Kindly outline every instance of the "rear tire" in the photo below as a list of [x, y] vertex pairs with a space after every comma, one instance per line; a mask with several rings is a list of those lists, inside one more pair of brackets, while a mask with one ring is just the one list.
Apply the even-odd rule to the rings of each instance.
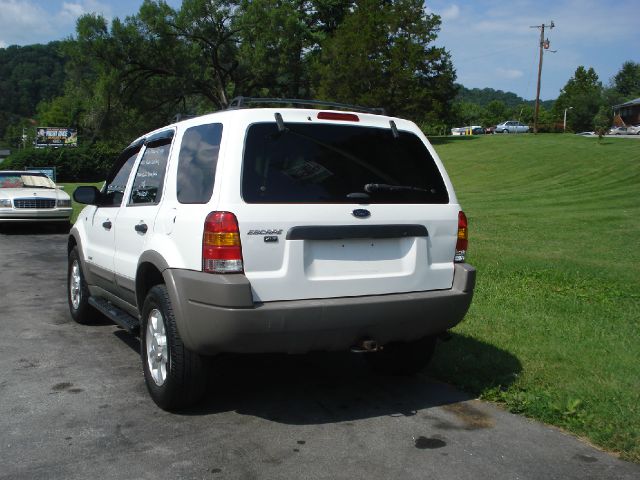
[[67, 295], [70, 313], [74, 321], [80, 324], [89, 324], [93, 322], [98, 314], [89, 304], [88, 301], [90, 294], [84, 275], [77, 247], [75, 247], [69, 252], [68, 261], [68, 266], [67, 285], [68, 295]]
[[169, 296], [165, 285], [155, 285], [149, 292], [144, 303], [140, 333], [141, 355], [146, 386], [154, 402], [161, 408], [168, 411], [174, 411], [195, 405], [203, 396], [205, 389], [204, 361], [202, 356], [187, 349], [184, 345], [179, 334]]
[[411, 375], [419, 372], [426, 367], [433, 355], [437, 341], [437, 336], [428, 336], [419, 340], [411, 342], [396, 342], [385, 345], [381, 351], [373, 353], [366, 353], [365, 358], [370, 367], [376, 373], [388, 375]]

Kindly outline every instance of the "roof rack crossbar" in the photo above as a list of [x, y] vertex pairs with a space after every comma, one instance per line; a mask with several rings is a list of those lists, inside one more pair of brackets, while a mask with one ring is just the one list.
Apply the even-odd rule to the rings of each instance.
[[372, 108], [349, 104], [316, 100], [295, 99], [283, 98], [270, 98], [248, 97], [238, 96], [231, 100], [227, 109], [236, 109], [245, 108], [250, 104], [278, 104], [299, 105], [314, 106], [333, 107], [367, 113], [386, 115], [385, 109], [381, 107], [377, 108]]

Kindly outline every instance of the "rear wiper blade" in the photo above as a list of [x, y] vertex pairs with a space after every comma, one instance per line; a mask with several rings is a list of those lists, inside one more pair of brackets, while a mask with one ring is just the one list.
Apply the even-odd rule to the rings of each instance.
[[414, 191], [431, 192], [431, 190], [414, 186], [400, 185], [395, 185], [375, 183], [369, 183], [364, 186], [364, 190], [369, 193], [380, 192], [391, 192], [410, 191]]

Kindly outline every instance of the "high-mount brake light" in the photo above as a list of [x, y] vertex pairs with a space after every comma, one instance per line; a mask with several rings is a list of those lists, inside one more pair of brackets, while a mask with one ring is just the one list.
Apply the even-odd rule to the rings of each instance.
[[219, 211], [209, 213], [205, 221], [202, 245], [202, 268], [204, 272], [213, 273], [243, 273], [243, 260], [239, 229], [236, 216], [230, 212]]
[[318, 113], [317, 118], [323, 120], [329, 120], [348, 121], [359, 122], [359, 117], [355, 114], [348, 113], [328, 112], [323, 111]]
[[468, 222], [466, 216], [463, 211], [459, 211], [458, 220], [458, 227], [457, 240], [454, 259], [454, 262], [464, 262], [468, 245]]

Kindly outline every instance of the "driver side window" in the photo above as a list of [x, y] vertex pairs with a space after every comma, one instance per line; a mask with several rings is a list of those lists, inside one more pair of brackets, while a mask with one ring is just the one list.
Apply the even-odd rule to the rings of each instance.
[[121, 205], [125, 189], [135, 161], [138, 153], [140, 149], [139, 148], [129, 152], [129, 155], [115, 175], [113, 179], [108, 182], [103, 192], [102, 199], [100, 206], [103, 207], [118, 207]]

